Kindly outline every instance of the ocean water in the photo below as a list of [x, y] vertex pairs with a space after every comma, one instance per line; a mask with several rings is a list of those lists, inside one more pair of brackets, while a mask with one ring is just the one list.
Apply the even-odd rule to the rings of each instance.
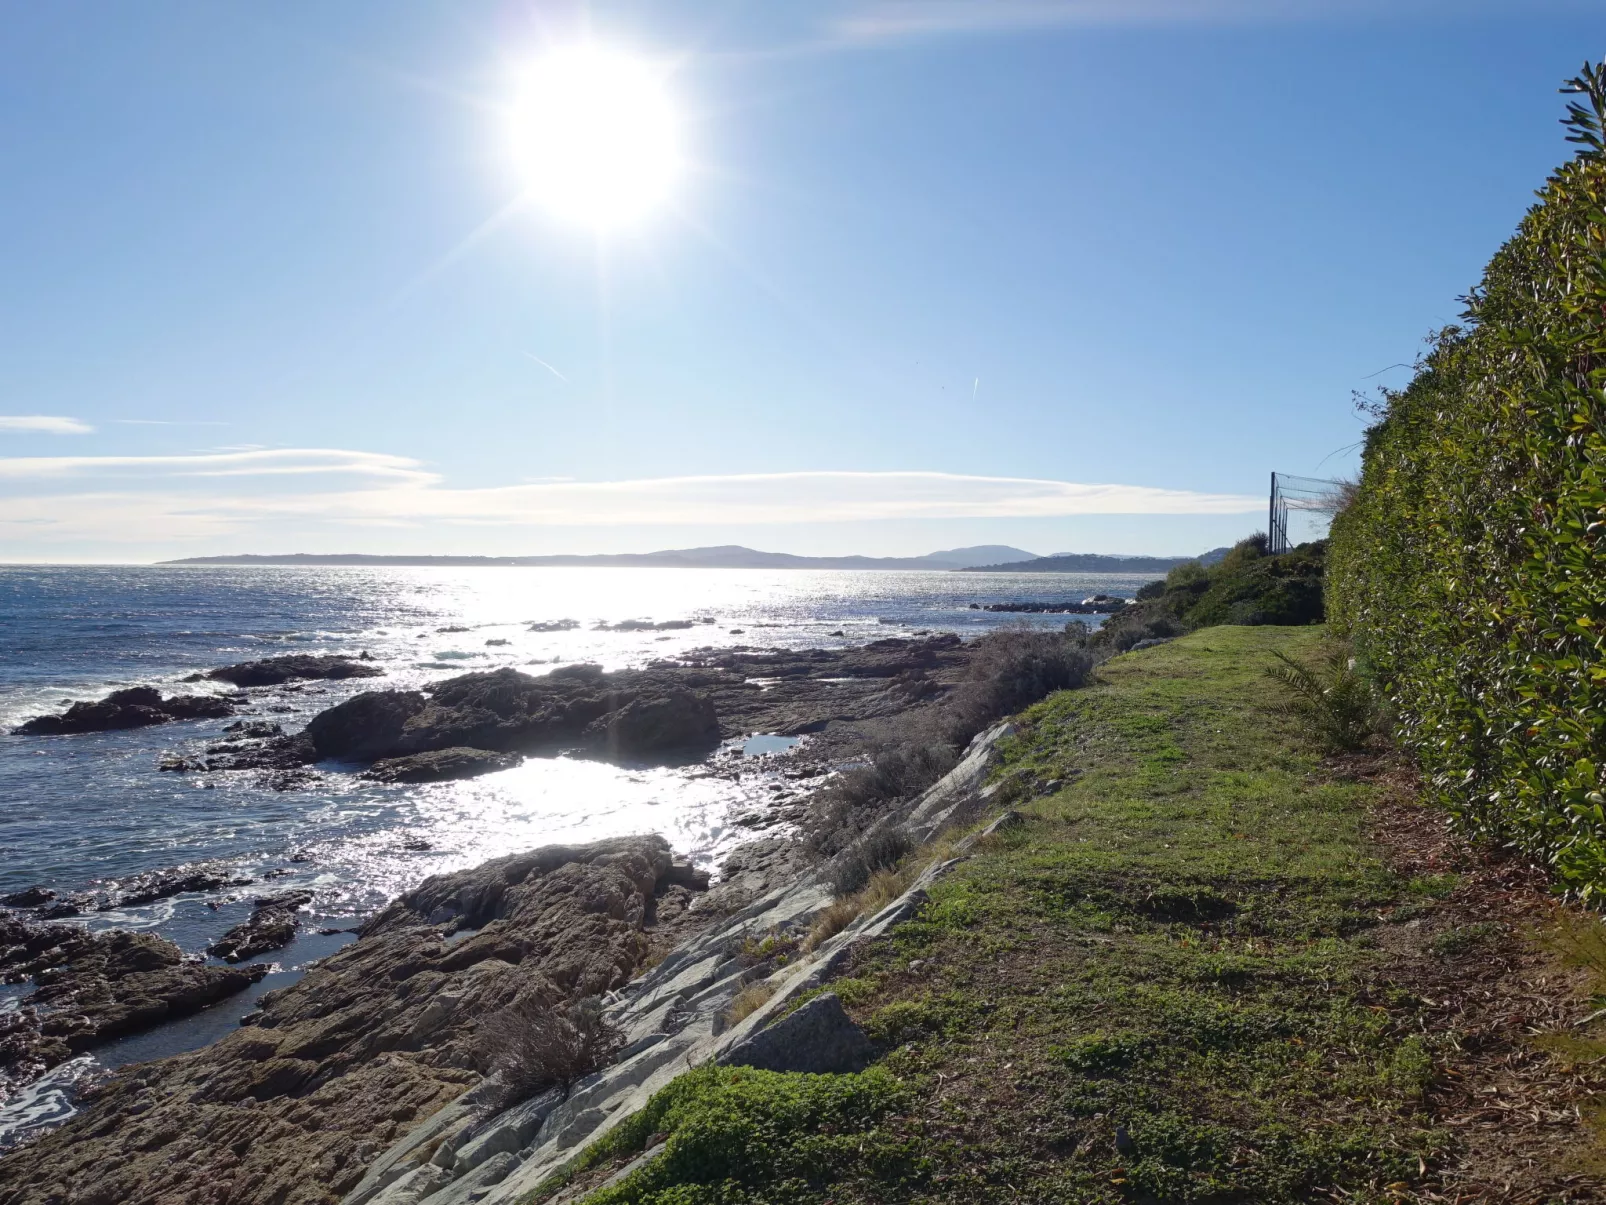
[[[463, 672], [511, 666], [536, 675], [581, 660], [624, 668], [698, 647], [842, 647], [914, 632], [955, 632], [968, 638], [1009, 622], [1062, 626], [1065, 616], [1026, 617], [972, 610], [972, 603], [1065, 601], [1100, 592], [1130, 596], [1147, 578], [1127, 575], [541, 568], [14, 567], [0, 567], [0, 732], [30, 717], [131, 685], [151, 684], [167, 692], [213, 689], [181, 680], [197, 670], [288, 652], [371, 654], [386, 678], [255, 690], [245, 715], [298, 729], [313, 713], [365, 689], [418, 686]], [[200, 752], [230, 720], [207, 720], [123, 732], [50, 737], [0, 736], [0, 894], [40, 883], [63, 893], [100, 886], [145, 871], [196, 861], [220, 862], [258, 885], [90, 915], [81, 924], [155, 929], [195, 954], [249, 914], [253, 895], [298, 887], [315, 894], [303, 934], [289, 947], [264, 957], [276, 967], [259, 990], [282, 985], [350, 936], [316, 934], [318, 929], [344, 929], [428, 875], [547, 843], [657, 830], [680, 852], [709, 867], [751, 833], [732, 822], [784, 780], [784, 742], [746, 740], [752, 770], [734, 779], [696, 767], [638, 769], [567, 758], [531, 759], [515, 769], [460, 783], [392, 786], [360, 782], [351, 773], [323, 773], [307, 790], [273, 791], [251, 774], [184, 775], [157, 771], [162, 754]], [[98, 1052], [99, 1066], [166, 1054], [216, 1039], [251, 1007], [241, 996], [192, 1019]], [[48, 1083], [9, 1103], [12, 1118], [58, 1118], [70, 1094]], [[602, 630], [628, 620], [695, 620], [689, 629], [667, 632]], [[57, 1078], [69, 1087], [86, 1069], [76, 1066]], [[0, 991], [0, 1008], [20, 993]], [[9, 1122], [0, 1108], [0, 1142]]]

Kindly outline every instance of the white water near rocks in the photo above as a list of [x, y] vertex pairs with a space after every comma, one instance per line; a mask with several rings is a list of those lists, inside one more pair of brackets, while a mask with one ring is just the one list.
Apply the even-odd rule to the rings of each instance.
[[[0, 728], [124, 686], [149, 684], [168, 692], [219, 689], [182, 680], [198, 670], [289, 652], [370, 653], [387, 677], [256, 690], [244, 714], [297, 730], [312, 714], [367, 688], [413, 688], [467, 671], [511, 666], [533, 675], [582, 660], [620, 669], [705, 646], [770, 648], [847, 647], [889, 636], [951, 631], [969, 637], [1011, 622], [1058, 628], [1066, 617], [998, 614], [975, 609], [996, 602], [1064, 602], [1096, 593], [1131, 595], [1146, 577], [1063, 574], [476, 568], [23, 567], [0, 568]], [[40, 883], [63, 893], [99, 886], [145, 871], [201, 860], [256, 884], [88, 915], [86, 925], [154, 929], [194, 954], [250, 913], [252, 895], [295, 888], [314, 893], [301, 937], [264, 959], [277, 965], [262, 987], [202, 1014], [111, 1045], [0, 1102], [0, 1141], [66, 1115], [74, 1087], [97, 1069], [196, 1047], [228, 1031], [260, 991], [287, 982], [350, 935], [319, 936], [318, 929], [344, 929], [429, 875], [544, 844], [655, 830], [699, 864], [711, 867], [752, 831], [736, 823], [760, 801], [800, 788], [781, 774], [790, 740], [757, 733], [737, 745], [758, 767], [736, 779], [695, 767], [623, 767], [568, 758], [542, 758], [472, 781], [423, 785], [368, 784], [336, 768], [302, 791], [274, 791], [250, 774], [190, 776], [157, 771], [162, 754], [194, 754], [221, 737], [225, 719], [65, 737], [0, 737], [0, 894]], [[689, 625], [641, 630], [629, 620]]]

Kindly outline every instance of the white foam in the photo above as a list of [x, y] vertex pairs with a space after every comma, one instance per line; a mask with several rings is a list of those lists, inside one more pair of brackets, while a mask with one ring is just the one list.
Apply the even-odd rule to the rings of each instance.
[[82, 1055], [59, 1066], [24, 1085], [0, 1105], [0, 1152], [38, 1136], [68, 1120], [77, 1113], [76, 1099], [85, 1087], [108, 1073], [91, 1055]]

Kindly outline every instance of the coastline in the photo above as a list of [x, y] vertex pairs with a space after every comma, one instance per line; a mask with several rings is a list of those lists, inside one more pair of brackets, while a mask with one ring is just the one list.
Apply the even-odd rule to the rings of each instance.
[[[738, 1117], [803, 1092], [869, 1092], [873, 1114], [781, 1121], [762, 1161], [725, 1146], [719, 1174], [757, 1191], [825, 1125], [858, 1153], [811, 1166], [818, 1200], [1015, 1199], [1024, 1177], [1029, 1199], [1125, 1200], [1188, 1186], [1290, 1203], [1316, 1192], [1476, 1193], [1499, 1177], [1566, 1202], [1596, 1199], [1578, 1163], [1593, 1134], [1567, 1107], [1606, 1087], [1595, 1078], [1557, 1081], [1550, 1056], [1503, 1013], [1543, 982], [1547, 1023], [1587, 1035], [1590, 976], [1559, 966], [1532, 941], [1553, 915], [1540, 877], [1452, 841], [1386, 761], [1331, 767], [1307, 748], [1262, 686], [1271, 651], [1315, 648], [1321, 629], [1217, 627], [1105, 662], [1088, 688], [1062, 692], [977, 736], [957, 767], [879, 819], [902, 834], [906, 851], [883, 880], [845, 898], [827, 861], [741, 865], [711, 889], [654, 838], [541, 850], [431, 879], [364, 924], [362, 934], [215, 1047], [131, 1070], [90, 1101], [87, 1114], [0, 1161], [0, 1205], [40, 1205], [68, 1181], [97, 1199], [418, 1205], [646, 1202], [699, 1174], [697, 1104]], [[474, 1043], [483, 1021], [523, 990], [552, 1003], [597, 994], [625, 1044], [611, 1063], [562, 1090], [507, 1102]], [[1508, 1141], [1498, 1129], [1453, 1127], [1493, 1084], [1554, 1119]]]

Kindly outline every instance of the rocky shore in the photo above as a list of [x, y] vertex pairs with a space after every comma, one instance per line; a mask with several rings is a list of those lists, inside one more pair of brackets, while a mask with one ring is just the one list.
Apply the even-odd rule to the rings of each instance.
[[[887, 639], [849, 650], [702, 649], [639, 669], [608, 672], [595, 665], [573, 664], [540, 676], [509, 669], [463, 674], [417, 690], [369, 690], [316, 714], [300, 732], [285, 733], [269, 721], [244, 721], [222, 741], [198, 742], [192, 750], [167, 754], [160, 768], [183, 773], [267, 772], [278, 787], [295, 788], [314, 765], [354, 771], [380, 782], [438, 782], [505, 769], [524, 757], [567, 753], [629, 763], [684, 764], [704, 759], [720, 742], [758, 732], [785, 735], [813, 734], [820, 759], [850, 754], [862, 743], [862, 727], [900, 715], [958, 681], [968, 663], [968, 652], [957, 636]], [[273, 663], [314, 661], [318, 658], [285, 658]]]
[[[544, 849], [428, 880], [364, 925], [357, 941], [309, 968], [301, 982], [266, 995], [239, 1031], [205, 1049], [125, 1070], [87, 1095], [81, 1116], [0, 1161], [0, 1204], [78, 1201], [332, 1202], [360, 1181], [374, 1158], [410, 1126], [482, 1081], [488, 1061], [475, 1036], [479, 1020], [513, 1007], [557, 1008], [620, 990], [642, 969], [816, 872], [819, 854], [795, 838], [779, 835], [754, 840], [727, 859], [719, 882], [674, 859], [659, 837]], [[705, 650], [676, 661], [613, 674], [582, 665], [540, 679], [508, 670], [450, 678], [423, 691], [368, 691], [320, 713], [300, 732], [286, 735], [269, 722], [244, 721], [191, 772], [296, 768], [324, 759], [384, 782], [428, 781], [505, 767], [526, 754], [573, 750], [622, 759], [698, 760], [718, 742], [755, 733], [813, 734], [805, 761], [787, 774], [814, 777], [831, 764], [866, 755], [907, 712], [927, 706], [964, 679], [972, 652], [955, 637], [882, 641], [848, 651]], [[14, 983], [32, 978], [36, 989], [0, 1032], [0, 1058], [14, 1081], [115, 1036], [197, 1010], [250, 986], [268, 967], [248, 961], [293, 939], [305, 892], [260, 896], [250, 917], [211, 944], [209, 963], [151, 935], [85, 932], [49, 920], [199, 890], [244, 885], [216, 867], [181, 867], [64, 898], [43, 885], [8, 898], [0, 966]], [[739, 754], [730, 747], [707, 761], [710, 773], [738, 773]], [[815, 912], [830, 895], [815, 885], [805, 893]]]
[[[777, 973], [789, 986], [763, 1014], [773, 1020], [780, 1004], [843, 962], [840, 951], [874, 930], [867, 919], [807, 959], [787, 960], [832, 893], [771, 840], [735, 859], [712, 891], [706, 874], [676, 860], [662, 838], [647, 836], [532, 851], [430, 879], [364, 924], [357, 941], [313, 966], [297, 984], [265, 995], [236, 1031], [208, 1048], [127, 1069], [88, 1095], [80, 1117], [0, 1160], [0, 1205], [168, 1205], [331, 1205], [344, 1199], [411, 1203], [461, 1184], [466, 1202], [521, 1167], [520, 1147], [543, 1152], [518, 1183], [620, 1117], [619, 1110], [712, 1041], [729, 1048], [759, 1022], [725, 1032], [730, 1001], [745, 984]], [[622, 1043], [609, 1068], [528, 1102], [507, 1099], [486, 1043], [485, 1020], [524, 1008], [558, 1009], [588, 999], [599, 999]], [[858, 1049], [866, 1039], [840, 1013], [816, 1009], [803, 1018], [807, 1040], [773, 1035], [732, 1056], [752, 1062], [836, 1059], [842, 1041]], [[925, 839], [975, 803], [997, 731], [957, 771], [903, 814], [913, 840]], [[774, 951], [747, 952], [755, 933], [790, 932]], [[115, 933], [101, 940], [120, 949], [139, 940]], [[210, 967], [216, 975], [250, 974], [250, 970]], [[295, 901], [264, 901], [271, 913]], [[807, 981], [809, 966], [827, 968]]]
[[[506, 769], [528, 753], [575, 748], [598, 755], [698, 762], [720, 741], [756, 732], [813, 733], [810, 750], [786, 771], [788, 781], [814, 782], [835, 762], [862, 754], [877, 729], [960, 677], [968, 655], [956, 637], [884, 641], [844, 651], [703, 650], [680, 660], [614, 674], [583, 664], [540, 678], [509, 670], [451, 678], [425, 691], [369, 691], [317, 714], [302, 732], [287, 734], [271, 720], [240, 719], [195, 752], [168, 754], [158, 768], [192, 774], [242, 771], [307, 773], [308, 761], [329, 757], [380, 783], [432, 782]], [[117, 946], [62, 921], [199, 893], [225, 902], [251, 883], [221, 865], [202, 864], [166, 868], [65, 893], [43, 883], [0, 899], [0, 971], [9, 983], [34, 983], [19, 1010], [0, 1015], [0, 1085], [17, 1084], [104, 1040], [194, 1012], [259, 980], [265, 966], [224, 967], [182, 954], [173, 944], [145, 935]], [[308, 899], [301, 893], [258, 896], [250, 916], [208, 945], [211, 956], [239, 965], [291, 942]], [[122, 709], [167, 707], [158, 723], [185, 717], [184, 707], [209, 715], [233, 711], [234, 702], [219, 696], [163, 696], [138, 687], [25, 725], [25, 732], [92, 729]], [[762, 837], [731, 857], [718, 897], [738, 907], [796, 869], [802, 856], [794, 842]], [[380, 671], [358, 659], [292, 656], [225, 667], [208, 675], [253, 689], [293, 677], [372, 677]], [[767, 804], [735, 819], [752, 830], [803, 817], [796, 787], [770, 793]], [[729, 748], [707, 760], [708, 773], [739, 778], [751, 763]], [[663, 911], [677, 916], [690, 902], [672, 894]], [[670, 933], [655, 929], [660, 953]]]
[[[16, 736], [47, 736], [123, 730], [186, 720], [229, 717], [247, 700], [243, 694], [223, 695], [204, 694], [163, 696], [157, 689], [142, 686], [116, 690], [101, 700], [70, 703], [60, 714], [34, 717], [12, 730]], [[239, 688], [273, 686], [301, 680], [334, 680], [383, 676], [383, 670], [364, 659], [335, 656], [289, 655], [222, 667], [187, 677], [185, 682], [222, 681]]]
[[[550, 847], [428, 880], [365, 924], [358, 941], [319, 963], [290, 988], [266, 994], [242, 1027], [211, 1047], [129, 1069], [92, 1093], [80, 1118], [0, 1160], [0, 1205], [187, 1202], [235, 1205], [332, 1201], [357, 1184], [373, 1158], [407, 1128], [481, 1081], [484, 1060], [475, 1040], [481, 1019], [524, 1002], [550, 1007], [611, 991], [630, 981], [651, 947], [646, 932], [666, 894], [696, 891], [707, 879], [675, 859], [661, 838], [643, 837], [576, 847]], [[152, 941], [116, 934], [104, 943], [147, 949]], [[244, 976], [249, 970], [214, 967], [216, 976]]]

